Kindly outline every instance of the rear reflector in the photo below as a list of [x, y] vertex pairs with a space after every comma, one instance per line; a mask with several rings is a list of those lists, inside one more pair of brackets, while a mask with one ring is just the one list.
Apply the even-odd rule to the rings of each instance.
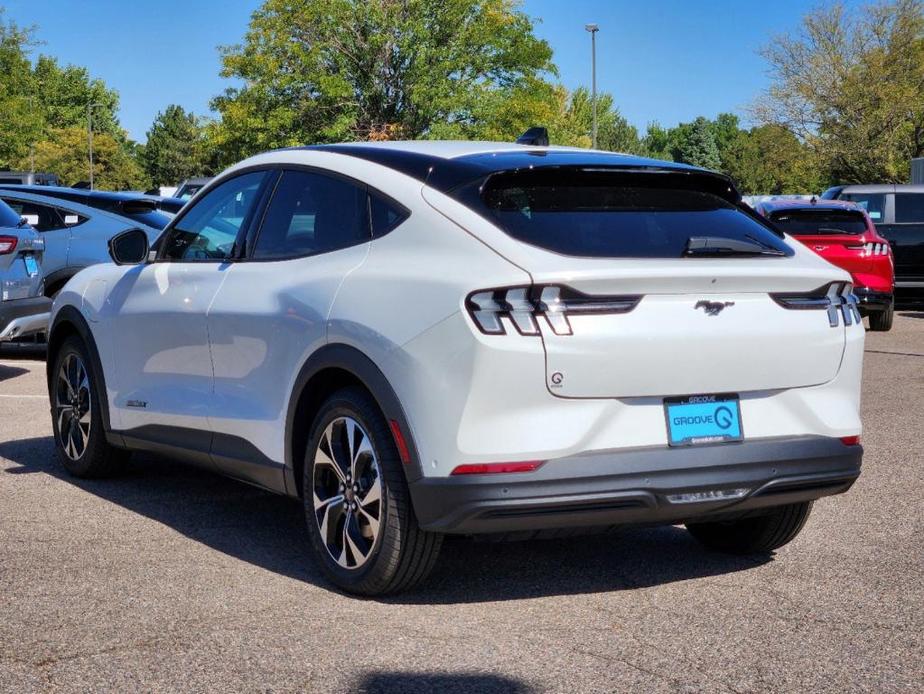
[[859, 445], [861, 439], [860, 435], [855, 435], [853, 436], [841, 437], [840, 440], [843, 444], [848, 446]]
[[476, 464], [465, 464], [458, 466], [452, 470], [451, 475], [489, 474], [506, 473], [518, 473], [534, 471], [543, 465], [545, 461], [526, 461], [524, 462], [496, 463]]
[[713, 490], [709, 490], [668, 495], [667, 498], [670, 503], [677, 504], [732, 500], [744, 497], [751, 490], [748, 488], [734, 488], [736, 489]]
[[396, 420], [390, 420], [389, 422], [395, 443], [398, 450], [400, 459], [403, 465], [407, 465], [411, 463], [411, 459], [409, 449], [402, 433], [399, 425]]

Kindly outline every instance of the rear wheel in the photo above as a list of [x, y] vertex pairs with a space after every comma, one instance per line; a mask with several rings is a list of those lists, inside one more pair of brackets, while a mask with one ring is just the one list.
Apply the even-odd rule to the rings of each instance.
[[871, 331], [888, 331], [892, 328], [894, 313], [894, 307], [891, 303], [886, 309], [870, 313], [869, 322]]
[[78, 337], [72, 336], [65, 340], [54, 357], [54, 374], [50, 387], [50, 397], [52, 404], [52, 422], [57, 452], [65, 468], [74, 476], [86, 478], [104, 477], [113, 474], [129, 457], [129, 451], [111, 446], [106, 440], [99, 401], [100, 394], [96, 392], [96, 382], [85, 345]]
[[700, 523], [689, 523], [685, 526], [697, 540], [707, 547], [721, 551], [736, 554], [765, 553], [781, 547], [794, 539], [802, 529], [810, 514], [812, 501], [775, 508], [768, 514], [738, 520]]
[[406, 590], [423, 580], [434, 566], [443, 536], [420, 530], [411, 507], [408, 490], [397, 451], [386, 421], [371, 397], [360, 388], [347, 388], [336, 393], [323, 404], [315, 419], [306, 452], [302, 485], [305, 514], [311, 541], [322, 570], [330, 581], [346, 591], [364, 595], [378, 595]]

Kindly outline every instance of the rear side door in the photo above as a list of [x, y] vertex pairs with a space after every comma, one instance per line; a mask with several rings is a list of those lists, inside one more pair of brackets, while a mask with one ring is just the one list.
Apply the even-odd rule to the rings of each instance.
[[200, 451], [207, 460], [211, 441], [209, 418], [212, 403], [213, 371], [206, 318], [209, 307], [237, 257], [238, 244], [256, 212], [268, 172], [253, 171], [225, 180], [190, 208], [167, 230], [156, 261], [130, 268], [110, 291], [106, 309], [110, 316], [116, 367], [115, 394], [110, 398], [123, 430], [134, 430], [135, 436]]
[[209, 309], [208, 324], [215, 372], [213, 422], [214, 431], [213, 460], [229, 474], [273, 488], [281, 483], [284, 455], [282, 433], [291, 385], [305, 358], [326, 342], [327, 322], [332, 302], [345, 276], [365, 260], [371, 236], [369, 206], [365, 185], [323, 170], [290, 169], [282, 171], [260, 226], [249, 237], [247, 259], [233, 266]]

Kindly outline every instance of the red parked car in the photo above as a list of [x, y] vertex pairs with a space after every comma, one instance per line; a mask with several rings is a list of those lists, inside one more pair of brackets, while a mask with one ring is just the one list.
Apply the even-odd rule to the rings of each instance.
[[894, 263], [889, 242], [877, 233], [875, 226], [864, 209], [852, 202], [812, 198], [812, 200], [776, 200], [761, 202], [755, 206], [756, 211], [769, 219], [780, 229], [803, 243], [833, 264], [850, 272], [854, 283], [854, 293], [859, 297], [861, 314], [869, 316], [870, 330], [888, 331], [893, 323]]

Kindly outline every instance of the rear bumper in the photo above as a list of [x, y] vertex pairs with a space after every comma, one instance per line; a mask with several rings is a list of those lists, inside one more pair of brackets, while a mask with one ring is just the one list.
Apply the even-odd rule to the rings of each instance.
[[[684, 448], [653, 447], [601, 452], [551, 460], [532, 473], [423, 478], [411, 484], [412, 501], [420, 526], [427, 530], [448, 533], [481, 533], [630, 524], [670, 524], [812, 500], [847, 491], [860, 474], [862, 447], [844, 445], [838, 438], [803, 436]], [[742, 490], [739, 498], [701, 501], [677, 498], [691, 493]]]
[[862, 314], [886, 310], [890, 308], [893, 304], [893, 294], [890, 292], [883, 292], [865, 288], [854, 288], [854, 294], [859, 298], [859, 308]]
[[43, 296], [38, 297], [0, 301], [0, 341], [10, 340], [22, 336], [44, 331], [48, 328], [52, 303], [51, 299]]

